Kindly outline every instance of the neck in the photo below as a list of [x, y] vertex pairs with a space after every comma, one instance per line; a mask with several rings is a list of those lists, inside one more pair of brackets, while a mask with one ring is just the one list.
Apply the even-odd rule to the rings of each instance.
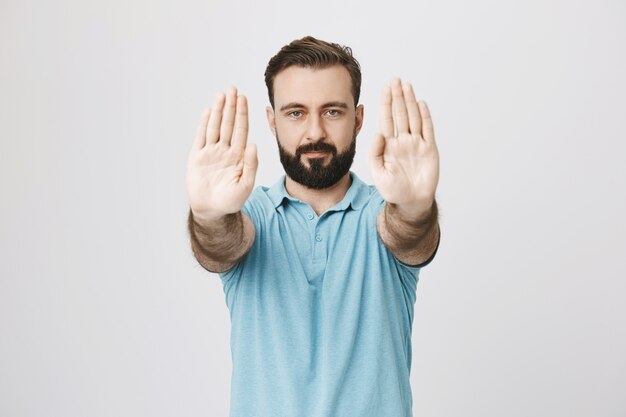
[[323, 189], [312, 189], [304, 186], [294, 181], [288, 176], [286, 176], [285, 187], [288, 194], [310, 205], [318, 216], [328, 209], [342, 200], [351, 184], [352, 180], [349, 172], [331, 187]]

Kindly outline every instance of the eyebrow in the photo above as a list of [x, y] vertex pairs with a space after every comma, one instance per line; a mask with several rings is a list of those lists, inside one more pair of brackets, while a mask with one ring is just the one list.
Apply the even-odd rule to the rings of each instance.
[[[348, 108], [348, 106], [345, 102], [335, 101], [330, 101], [332, 102], [323, 103], [322, 108], [336, 107], [346, 109]], [[283, 111], [296, 108], [306, 108], [306, 106], [300, 103], [295, 102], [291, 102], [282, 106], [281, 107], [279, 111]]]

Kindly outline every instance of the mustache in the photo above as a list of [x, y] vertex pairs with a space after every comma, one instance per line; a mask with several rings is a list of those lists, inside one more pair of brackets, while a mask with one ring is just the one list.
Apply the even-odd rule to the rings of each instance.
[[329, 152], [335, 157], [337, 153], [337, 150], [335, 146], [329, 143], [323, 142], [315, 142], [317, 143], [312, 143], [300, 146], [296, 150], [296, 157], [300, 157], [303, 153], [312, 152]]

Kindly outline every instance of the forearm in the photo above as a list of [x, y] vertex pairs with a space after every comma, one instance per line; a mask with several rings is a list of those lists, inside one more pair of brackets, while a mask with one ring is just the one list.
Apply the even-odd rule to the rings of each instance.
[[206, 269], [212, 272], [222, 272], [228, 269], [243, 258], [252, 245], [254, 238], [254, 228], [250, 220], [240, 212], [209, 220], [198, 221], [193, 215], [191, 208], [188, 217], [188, 229], [193, 253], [200, 264]]
[[407, 214], [407, 211], [394, 204], [386, 204], [378, 219], [378, 231], [382, 240], [391, 252], [401, 261], [411, 265], [418, 265], [428, 260], [435, 250], [439, 241], [438, 207], [435, 199], [432, 206], [424, 212]]

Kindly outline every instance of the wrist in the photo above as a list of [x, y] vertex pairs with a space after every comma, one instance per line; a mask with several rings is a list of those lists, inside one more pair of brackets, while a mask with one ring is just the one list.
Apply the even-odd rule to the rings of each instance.
[[205, 230], [210, 229], [212, 225], [223, 223], [227, 216], [232, 216], [235, 214], [226, 214], [214, 212], [197, 212], [190, 208], [190, 212], [189, 216], [193, 223], [198, 227]]
[[416, 223], [427, 222], [435, 215], [437, 210], [436, 201], [433, 199], [428, 201], [420, 203], [396, 204], [388, 204], [389, 212], [394, 214], [403, 220], [409, 223]]

